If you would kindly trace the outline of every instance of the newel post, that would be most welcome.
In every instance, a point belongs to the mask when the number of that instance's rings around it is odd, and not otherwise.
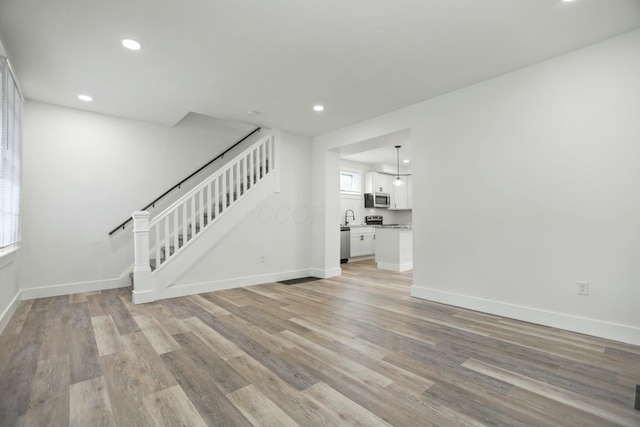
[[[145,211],[137,211],[132,214],[134,239],[134,261],[133,276],[134,288],[132,298],[135,304],[151,302],[155,301],[155,295],[151,279],[151,270],[149,262],[149,223],[150,213]]]

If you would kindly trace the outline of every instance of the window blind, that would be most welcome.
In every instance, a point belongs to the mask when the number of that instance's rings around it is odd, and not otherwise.
[[[0,249],[19,243],[21,236],[20,230],[21,208],[21,131],[22,109],[22,98],[6,58],[0,56]]]

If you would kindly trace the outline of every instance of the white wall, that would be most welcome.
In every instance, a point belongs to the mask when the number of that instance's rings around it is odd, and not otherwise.
[[[241,222],[238,227],[210,252],[178,282],[178,286],[210,284],[212,288],[222,287],[239,282],[259,283],[308,276],[310,272],[312,243],[311,234],[311,223],[322,217],[322,211],[315,210],[311,203],[312,198],[309,189],[311,182],[311,142],[309,138],[281,132],[278,148],[282,152],[279,158],[280,178],[280,192],[272,194],[260,207]]]
[[[23,129],[23,240],[20,259],[20,281],[22,289],[30,289],[26,296],[45,296],[61,292],[120,285],[128,280],[118,281],[119,276],[134,262],[130,227],[110,237],[107,233],[129,216],[232,144],[235,140],[217,140],[218,135],[200,126],[182,125],[171,128],[29,101],[25,103]]]
[[[640,262],[640,128],[637,124],[640,105],[640,30],[581,50],[314,139],[314,151],[330,149],[403,128],[411,128],[414,160],[422,165],[414,170],[414,274],[413,295],[451,304],[633,343],[640,344]],[[577,280],[590,282],[590,296],[576,295]]]
[[[312,169],[311,193],[314,210],[318,212],[312,223],[312,275],[321,278],[333,277],[341,274],[340,261],[340,229],[341,215],[339,199],[339,168],[340,160],[337,152],[327,150],[321,144],[313,144],[312,149]]]

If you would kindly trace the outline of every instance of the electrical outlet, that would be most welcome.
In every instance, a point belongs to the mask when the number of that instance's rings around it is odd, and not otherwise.
[[[586,296],[589,295],[589,286],[588,282],[584,282],[578,281],[577,284],[577,294]]]
[[[265,256],[263,255],[261,256],[260,257],[260,263],[264,263],[265,261]]]

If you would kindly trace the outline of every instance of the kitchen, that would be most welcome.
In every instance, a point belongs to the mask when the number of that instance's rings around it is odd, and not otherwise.
[[[377,268],[394,271],[406,271],[412,269],[412,182],[410,162],[411,151],[409,143],[405,142],[347,155],[341,155],[340,163],[341,263],[375,258]]]

